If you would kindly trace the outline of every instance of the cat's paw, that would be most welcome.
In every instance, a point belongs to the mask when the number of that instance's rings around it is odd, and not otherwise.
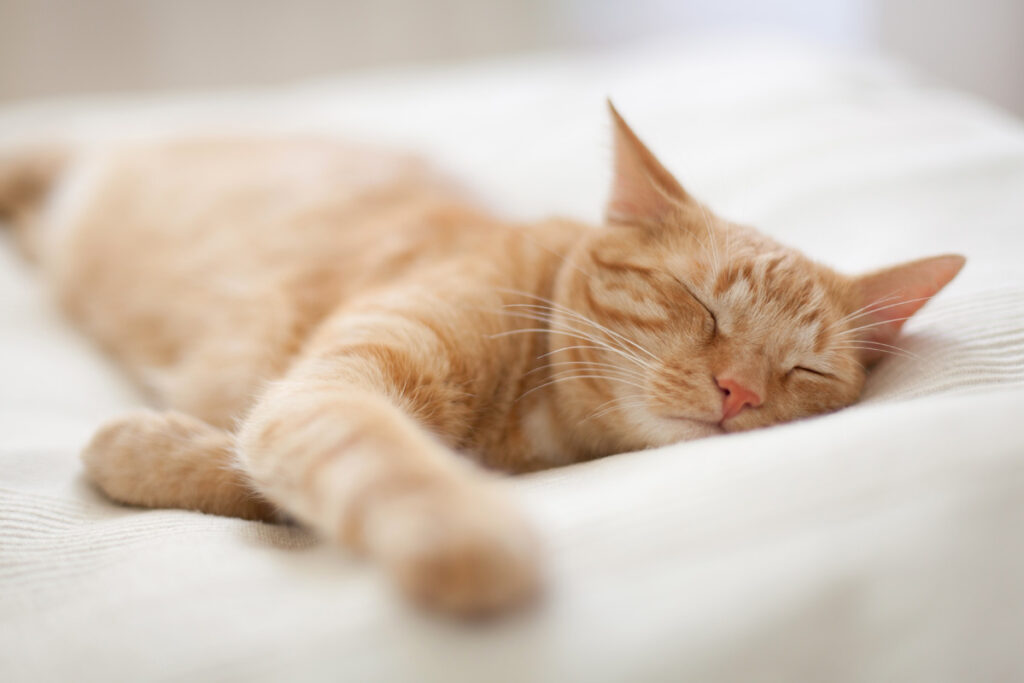
[[[81,452],[81,458],[88,478],[104,493],[113,500],[124,503],[145,505],[146,501],[138,500],[139,479],[143,476],[145,462],[140,462],[148,457],[156,438],[165,428],[166,421],[160,413],[147,410],[137,410],[110,421],[100,428]]]
[[[97,432],[81,454],[87,477],[110,499],[124,504],[161,508],[179,508],[254,520],[277,521],[280,516],[276,509],[255,492],[247,476],[235,466],[232,435],[190,416],[172,411],[161,412],[139,410],[110,421]]]
[[[489,495],[476,491],[433,491],[401,497],[382,506],[368,517],[366,530],[372,547],[371,551],[386,567],[406,595],[423,607],[460,615],[484,615],[513,608],[526,603],[536,596],[540,587],[540,556],[537,540],[532,530],[516,510],[497,495]]]

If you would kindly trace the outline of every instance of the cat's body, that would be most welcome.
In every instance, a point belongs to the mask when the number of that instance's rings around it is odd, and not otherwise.
[[[521,472],[834,410],[855,401],[864,380],[863,364],[888,347],[903,321],[956,274],[963,259],[944,256],[862,278],[843,277],[748,229],[718,219],[687,195],[616,116],[616,171],[607,226],[598,229],[561,219],[517,226],[489,215],[417,161],[315,140],[186,141],[109,153],[87,164],[39,154],[0,168],[0,209],[12,216],[71,316],[134,374],[166,412],[140,412],[102,428],[84,454],[89,474],[108,495],[123,502],[270,519],[279,509],[385,564],[412,597],[446,610],[480,611],[512,604],[532,593],[539,580],[533,536],[491,481],[456,452],[491,468]],[[56,177],[64,177],[48,206],[41,200]]]
[[[544,393],[515,399],[544,380],[537,357],[548,349],[515,338],[491,338],[523,326],[521,318],[502,314],[507,304],[528,301],[511,290],[551,297],[560,258],[587,228],[564,220],[517,226],[488,216],[414,160],[312,138],[308,140],[185,141],[118,151],[102,159],[102,178],[95,178],[86,203],[71,210],[73,225],[49,225],[57,242],[50,249],[53,276],[64,308],[92,336],[118,357],[150,392],[158,405],[191,414],[217,427],[230,428],[245,416],[266,382],[281,377],[297,357],[317,356],[317,347],[351,345],[354,353],[395,354],[389,364],[402,366],[402,340],[389,340],[384,331],[359,332],[363,317],[393,310],[410,322],[420,320],[442,353],[418,359],[431,364],[408,369],[409,391],[433,392],[423,421],[451,447],[475,456],[490,466],[516,472],[586,458],[586,446],[561,439],[550,446],[522,431],[523,418],[548,401]]]

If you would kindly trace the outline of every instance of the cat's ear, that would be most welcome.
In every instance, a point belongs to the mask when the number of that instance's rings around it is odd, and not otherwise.
[[[606,209],[606,222],[648,226],[659,226],[681,206],[695,203],[678,182],[661,164],[629,127],[609,99],[608,104],[614,128],[614,162],[612,186]]]
[[[965,257],[958,255],[943,255],[901,264],[861,276],[854,279],[857,306],[865,310],[855,317],[854,327],[860,327],[859,340],[865,342],[862,347],[875,347],[863,351],[862,360],[869,365],[883,356],[888,345],[892,344],[906,321],[957,275],[965,263]]]

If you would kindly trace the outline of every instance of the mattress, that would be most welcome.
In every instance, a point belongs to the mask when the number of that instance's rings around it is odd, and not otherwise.
[[[471,65],[388,69],[251,91],[77,99],[0,107],[0,145],[11,145],[55,132],[92,145],[119,138],[228,130],[317,131],[419,151],[434,159],[505,215],[524,218],[554,213],[599,221],[609,175],[610,147],[606,95],[690,190],[727,217],[749,222],[829,264],[851,272],[930,254],[957,252],[969,257],[963,273],[907,325],[901,344],[908,354],[885,358],[868,380],[863,403],[839,413],[763,430],[609,458],[516,479],[513,492],[544,537],[547,589],[540,605],[505,619],[467,624],[429,617],[403,604],[380,573],[302,530],[173,510],[135,510],[108,503],[84,481],[76,454],[98,423],[142,402],[118,370],[60,318],[31,268],[17,257],[8,234],[0,246],[0,676],[4,681],[215,680],[274,681],[713,681],[1021,680],[1024,676],[1020,634],[1024,631],[1024,267],[1024,128],[1020,121],[891,63],[772,40],[667,41],[589,54],[546,54]]]

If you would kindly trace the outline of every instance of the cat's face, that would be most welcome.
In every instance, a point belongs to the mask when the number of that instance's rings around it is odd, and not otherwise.
[[[724,221],[691,198],[612,111],[616,122],[616,168],[606,227],[597,231],[575,250],[558,283],[557,301],[572,312],[555,316],[551,358],[564,373],[590,376],[558,385],[562,396],[593,429],[621,447],[643,448],[711,434],[751,429],[835,410],[853,403],[861,393],[867,366],[890,348],[904,320],[951,279],[964,263],[962,257],[945,255],[858,277],[844,276],[748,228]]]

